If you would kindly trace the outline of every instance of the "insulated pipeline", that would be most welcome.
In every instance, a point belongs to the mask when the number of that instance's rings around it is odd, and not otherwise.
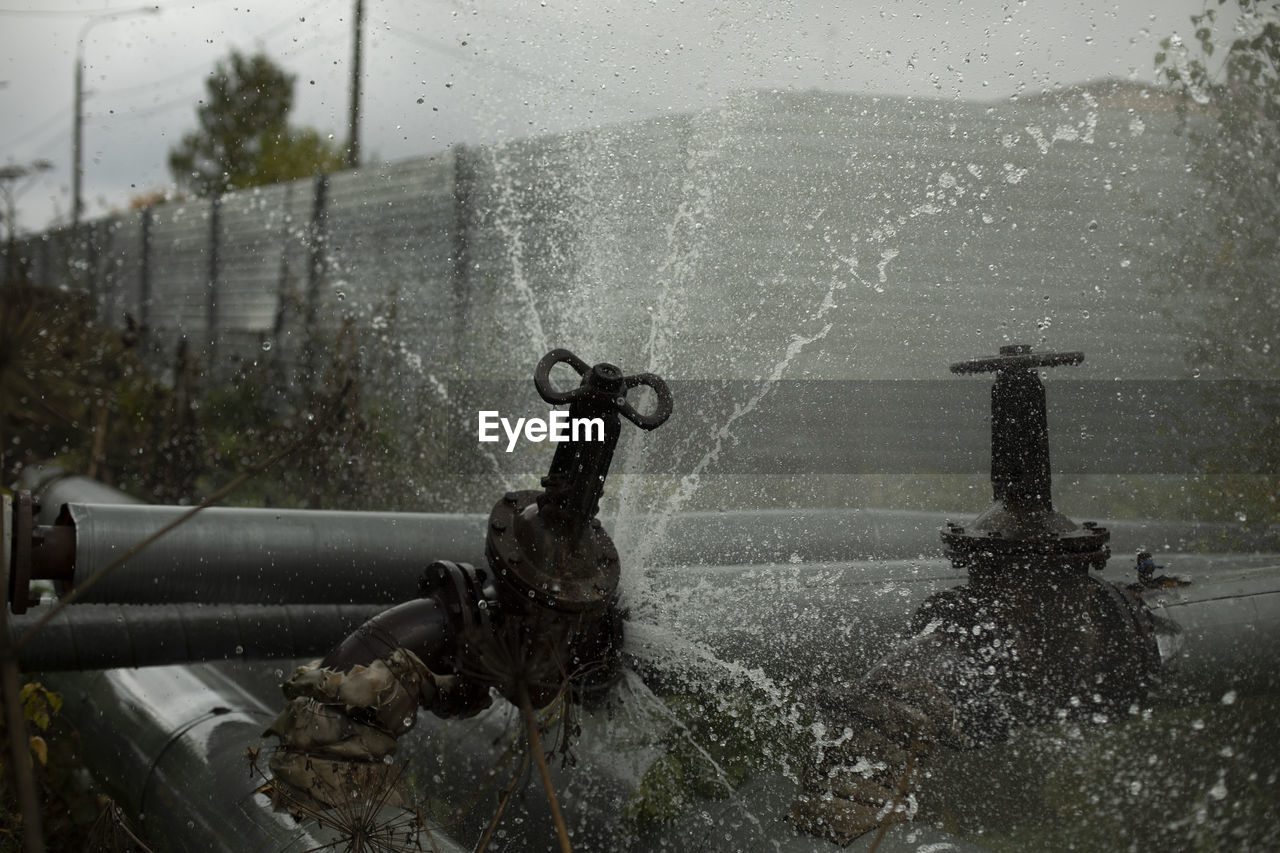
[[[225,508],[209,508],[163,536],[95,584],[82,601],[132,603],[187,601],[268,604],[301,603],[394,603],[417,596],[416,580],[434,558],[483,564],[483,516]],[[75,527],[75,572],[73,586],[190,509],[168,506],[68,503],[61,516]]]
[[[54,671],[103,669],[231,659],[267,659],[319,657],[366,620],[381,610],[381,605],[207,605],[185,604],[127,605],[87,604],[66,608],[19,650],[19,664],[24,671]],[[48,605],[9,619],[10,632],[15,644],[44,613]]]
[[[307,821],[305,826],[273,809],[269,798],[257,789],[264,780],[265,760],[254,756],[277,701],[279,678],[266,668],[231,662],[52,675],[48,684],[64,695],[63,714],[75,724],[88,767],[93,767],[98,781],[138,823],[145,837],[156,851],[275,851],[297,853],[310,850],[349,849],[350,835],[332,827],[339,821]],[[407,848],[459,853],[464,850],[441,831],[418,834],[407,819],[396,836]]]
[[[227,508],[210,508],[173,530],[97,583],[83,600],[90,602],[141,603],[184,601],[269,604],[370,602],[391,604],[413,597],[421,570],[435,558],[484,566],[484,516]],[[629,553],[640,553],[647,567],[748,564],[908,558],[931,554],[944,514],[870,509],[828,510],[685,513],[668,521],[661,541],[649,542],[641,531],[652,531],[659,522],[648,517],[605,520],[605,527]],[[73,586],[191,508],[77,500],[59,505],[52,502],[85,487],[109,495],[111,490],[80,478],[67,478],[60,493],[42,493],[40,521],[51,521],[51,510],[75,531]],[[1188,529],[1186,525],[1110,522],[1114,554],[1154,545],[1175,551],[1189,534],[1196,541],[1233,536],[1232,531]],[[1250,543],[1259,550],[1280,550],[1280,541],[1269,540]]]
[[[1280,559],[1260,557],[1236,559],[1211,574],[1193,574],[1190,586],[1153,590],[1142,595],[1156,619],[1156,639],[1167,678],[1174,684],[1215,698],[1232,690],[1260,693],[1280,690],[1280,669],[1275,665],[1280,656]]]

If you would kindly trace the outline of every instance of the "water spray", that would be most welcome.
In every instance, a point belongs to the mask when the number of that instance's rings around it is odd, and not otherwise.
[[[588,703],[618,678],[623,619],[618,607],[619,557],[596,515],[624,417],[646,431],[659,427],[672,413],[672,397],[664,380],[649,373],[626,376],[612,363],[589,365],[567,350],[555,349],[542,358],[534,373],[534,386],[547,403],[569,405],[570,417],[603,419],[603,440],[569,440],[558,445],[541,489],[508,492],[489,514],[485,545],[486,567],[440,560],[430,564],[421,580],[419,597],[378,614],[337,645],[325,658],[299,668],[283,685],[289,703],[269,729],[281,742],[270,763],[277,802],[285,807],[337,807],[351,787],[367,790],[394,783],[395,769],[389,762],[398,738],[413,726],[420,707],[443,717],[467,717],[490,705],[495,692],[529,713],[569,694]],[[579,373],[580,385],[564,392],[553,387],[550,372],[562,363]],[[657,399],[652,411],[642,414],[628,399],[628,392],[644,385]]]
[[[976,748],[1006,740],[1015,729],[1065,719],[1091,720],[1115,718],[1144,700],[1161,664],[1151,616],[1141,600],[1089,573],[1103,568],[1109,555],[1107,529],[1090,522],[1078,525],[1053,507],[1045,390],[1038,373],[1041,368],[1081,363],[1082,353],[1035,353],[1026,345],[1002,347],[999,355],[951,365],[954,374],[996,373],[991,399],[993,504],[968,525],[949,523],[940,531],[953,567],[967,571],[968,584],[931,596],[917,610],[900,645],[855,685],[820,689],[815,703],[829,730],[849,730],[850,736],[817,751],[789,818],[802,830],[845,844],[887,824],[911,820],[916,810],[915,792],[935,750]]]

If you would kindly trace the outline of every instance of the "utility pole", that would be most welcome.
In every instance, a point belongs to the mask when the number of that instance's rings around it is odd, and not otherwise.
[[[37,174],[53,169],[53,163],[45,159],[38,159],[26,165],[7,165],[0,168],[0,203],[4,207],[0,216],[6,228],[4,275],[2,283],[8,285],[15,281],[17,276],[16,246],[17,212],[16,202],[19,195],[26,189]],[[28,182],[20,185],[22,181]]]
[[[78,43],[74,80],[74,103],[72,173],[72,229],[78,228],[82,212],[82,174],[83,170],[82,141],[83,107],[83,41],[89,25],[95,21],[91,20],[82,31]]]
[[[97,15],[86,21],[79,33],[77,41],[74,87],[74,110],[72,166],[72,225],[78,227],[83,211],[82,188],[83,164],[82,134],[83,128],[83,109],[84,89],[83,85],[84,65],[84,44],[90,29],[100,23],[117,20],[129,16],[147,14],[157,14],[161,9],[157,6],[148,6]]]
[[[356,168],[359,164],[360,151],[359,130],[361,92],[361,62],[362,52],[363,0],[354,0],[354,12],[352,58],[350,90],[349,131],[348,135],[347,162],[348,168]]]

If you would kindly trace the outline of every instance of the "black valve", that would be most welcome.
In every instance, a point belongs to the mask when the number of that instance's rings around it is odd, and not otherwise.
[[[1053,508],[1045,389],[1038,374],[1038,368],[1082,363],[1084,356],[1081,352],[1033,352],[1028,345],[1001,346],[999,355],[952,364],[950,370],[958,374],[995,372],[991,396],[992,429],[991,472],[993,504],[968,526],[949,524],[941,533],[953,562],[979,581],[990,575],[1002,575],[1013,569],[1101,569],[1109,556],[1107,529],[1089,522],[1081,526]]]
[[[1084,353],[1033,353],[1028,345],[1001,346],[1000,356],[976,359],[951,365],[951,371],[958,374],[994,372],[996,377],[991,396],[992,430],[991,478],[995,499],[1016,513],[1052,512],[1051,479],[1045,390],[1036,369],[1042,367],[1080,364]]]
[[[649,372],[625,377],[619,368],[609,363],[601,363],[591,367],[567,349],[554,349],[542,358],[535,369],[534,384],[541,397],[553,405],[568,404],[570,422],[598,419],[603,425],[601,440],[580,440],[574,437],[558,445],[547,475],[541,482],[545,493],[537,500],[542,511],[564,515],[558,522],[571,525],[585,523],[595,516],[620,432],[620,415],[644,430],[655,429],[667,420],[672,410],[672,396],[665,382]],[[568,364],[582,377],[579,386],[567,391],[557,391],[550,382],[550,371],[560,363]],[[657,406],[651,414],[640,414],[627,399],[627,391],[640,386],[648,386],[657,396]]]
[[[607,607],[615,596],[620,569],[616,549],[595,517],[619,436],[623,417],[645,430],[656,429],[671,415],[673,402],[669,388],[660,377],[647,373],[625,376],[619,368],[606,362],[591,366],[566,349],[554,349],[541,359],[534,372],[534,386],[548,404],[568,404],[570,422],[598,420],[603,425],[600,431],[587,430],[558,445],[540,491],[509,492],[491,511],[485,553],[501,584],[522,598],[552,609],[575,612],[593,611]],[[563,362],[579,373],[582,382],[575,388],[560,392],[551,384],[550,371]],[[627,398],[627,391],[645,385],[656,395],[656,406],[651,413],[641,414]]]

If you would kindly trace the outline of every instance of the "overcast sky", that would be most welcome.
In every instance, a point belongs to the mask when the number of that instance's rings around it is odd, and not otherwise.
[[[1001,99],[1106,76],[1150,81],[1159,40],[1174,31],[1190,38],[1188,16],[1203,8],[1205,0],[1116,0],[1109,2],[1026,0],[947,2],[817,0],[365,0],[363,149],[366,159],[397,160],[438,151],[458,142],[483,142],[712,106],[732,91],[761,88],[814,88],[976,100]],[[0,116],[0,166],[48,158],[55,167],[30,185],[21,185],[19,221],[26,230],[69,219],[74,65],[82,34],[87,94],[84,101],[84,194],[87,218],[126,207],[131,195],[171,187],[166,151],[195,126],[195,105],[210,69],[231,50],[264,51],[297,77],[294,121],[346,139],[353,0],[161,0],[148,5],[124,0],[0,0]]]

